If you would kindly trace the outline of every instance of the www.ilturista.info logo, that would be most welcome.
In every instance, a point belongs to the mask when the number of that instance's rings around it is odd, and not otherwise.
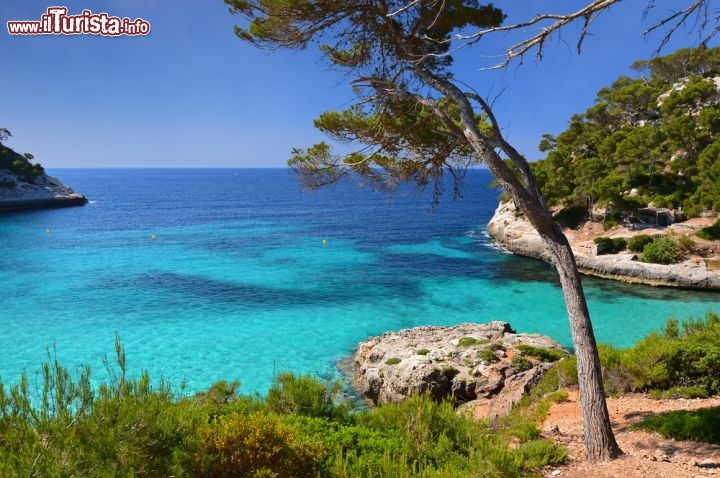
[[[80,15],[67,15],[68,11],[67,7],[51,7],[47,9],[47,13],[42,15],[40,21],[7,21],[8,32],[12,35],[34,35],[51,34],[60,35],[91,34],[108,36],[133,35],[147,35],[151,28],[149,23],[141,18],[133,20],[111,16],[105,13],[94,14],[89,10],[84,10]]]

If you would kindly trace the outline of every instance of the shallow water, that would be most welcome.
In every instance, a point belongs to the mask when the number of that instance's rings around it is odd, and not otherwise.
[[[163,376],[176,385],[185,383],[188,391],[199,391],[219,379],[240,379],[242,392],[264,392],[277,371],[311,372],[323,377],[337,375],[335,363],[369,335],[425,324],[444,325],[470,321],[506,320],[518,331],[546,333],[570,347],[570,337],[562,298],[553,270],[545,263],[504,254],[488,240],[484,228],[496,205],[497,192],[488,188],[490,177],[486,171],[473,171],[467,179],[464,198],[456,201],[447,200],[431,211],[429,195],[406,187],[389,196],[347,183],[313,193],[302,192],[287,170],[57,170],[52,172],[92,200],[86,207],[0,215],[0,283],[3,287],[0,335],[0,378],[7,383],[17,382],[23,369],[34,375],[52,347],[65,366],[91,365],[98,380],[104,378],[102,358],[112,354],[116,332],[124,343],[131,371],[148,370],[154,378]],[[588,278],[584,283],[598,340],[624,347],[663,325],[668,317],[689,317],[720,309],[720,295],[626,285]]]

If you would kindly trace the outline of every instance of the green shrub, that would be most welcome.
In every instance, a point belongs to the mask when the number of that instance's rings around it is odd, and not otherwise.
[[[677,242],[673,238],[663,236],[657,238],[651,243],[645,245],[642,255],[640,259],[642,262],[662,264],[671,264],[679,261],[681,257],[681,252]]]
[[[618,351],[612,355],[600,349],[603,368],[616,369],[626,375],[625,379],[628,384],[625,391],[639,390],[644,391],[656,390],[660,393],[666,390],[684,390],[690,394],[699,395],[698,389],[693,391],[693,387],[698,387],[708,395],[720,394],[720,316],[710,311],[705,318],[687,319],[679,328],[677,320],[669,320],[662,334],[655,332],[648,335],[629,349]]]
[[[716,240],[720,239],[720,218],[712,225],[704,228],[698,231],[696,234],[699,237],[706,240]]]
[[[542,439],[538,439],[524,443],[518,448],[518,452],[524,465],[529,468],[538,469],[549,464],[560,464],[565,462],[569,458],[564,448],[558,447],[555,443],[550,440]]]
[[[615,209],[608,213],[605,217],[603,223],[603,227],[604,231],[611,229],[619,225],[621,217],[621,210]]]
[[[20,383],[7,390],[0,383],[0,463],[4,465],[3,475],[16,476],[125,476],[147,474],[162,476],[177,475],[194,468],[193,459],[197,445],[196,431],[208,418],[200,404],[191,400],[177,400],[165,382],[153,387],[146,373],[138,379],[128,380],[125,376],[126,367],[124,352],[117,340],[116,352],[119,369],[109,368],[111,380],[94,390],[90,384],[90,370],[86,368],[73,375],[53,358],[44,365],[38,394],[30,392],[25,375]]]
[[[426,348],[423,348],[416,351],[417,356],[418,355],[424,356],[430,353],[430,350]]]
[[[631,427],[635,429],[656,432],[667,438],[672,438],[678,440],[689,440],[698,441],[720,445],[720,406],[689,411],[675,411],[663,413],[646,419]]]
[[[655,238],[653,236],[642,234],[631,237],[627,242],[627,247],[630,251],[639,253],[643,252],[645,246],[653,242]]]
[[[348,411],[346,404],[335,404],[335,397],[343,386],[339,381],[332,383],[324,383],[309,375],[297,376],[291,373],[280,373],[268,392],[266,402],[269,409],[280,414],[296,414],[313,417],[338,418],[344,417]]]
[[[488,342],[486,341],[488,340],[479,340],[472,337],[464,337],[460,339],[459,338],[458,345],[460,347],[469,347],[475,345],[481,345]]]
[[[553,349],[534,347],[527,344],[521,344],[516,347],[523,355],[534,357],[544,362],[554,362],[569,355],[563,349]]]
[[[165,382],[153,387],[147,373],[136,379],[127,379],[124,350],[116,342],[117,367],[109,368],[111,380],[93,389],[88,368],[72,374],[53,360],[44,367],[38,398],[30,389],[26,375],[18,385],[7,388],[0,382],[0,476],[208,476],[278,477],[301,476],[385,477],[526,476],[542,466],[561,463],[565,455],[561,447],[537,440],[538,429],[531,421],[518,419],[509,433],[459,415],[450,403],[435,403],[428,397],[412,397],[403,403],[347,413],[344,406],[333,403],[335,385],[321,382],[310,376],[279,375],[266,398],[238,395],[238,382],[219,382],[192,397],[176,397]],[[453,367],[438,370],[450,378],[459,372]],[[520,446],[509,438],[513,432],[524,437]]]
[[[298,435],[292,427],[284,423],[276,416],[260,412],[249,415],[235,413],[219,418],[201,430],[202,445],[200,449],[201,461],[201,474],[216,477],[265,477],[288,478],[302,476],[316,476],[320,471],[327,453],[322,442]]]
[[[704,388],[697,386],[677,386],[679,387],[674,387],[667,390],[659,390],[655,389],[650,391],[651,396],[658,399],[679,399],[683,398],[687,399],[706,398],[710,395],[708,393]]]
[[[616,254],[621,251],[625,249],[626,245],[626,239],[619,237],[613,238],[599,237],[594,238],[594,243],[597,244],[597,255],[610,254]]]
[[[695,240],[686,235],[681,235],[678,239],[678,244],[681,250],[685,252],[689,252],[693,250],[696,246]]]
[[[522,372],[530,369],[534,366],[532,362],[526,358],[521,356],[514,356],[511,361],[511,365],[519,371]]]
[[[442,368],[438,369],[441,375],[447,377],[448,381],[453,381],[451,380],[461,372],[457,369],[451,366],[443,366]]]
[[[482,349],[477,352],[477,356],[483,361],[490,364],[497,363],[499,359],[491,348],[485,348],[487,349]]]
[[[385,364],[389,366],[397,365],[398,364],[403,360],[397,357],[393,357],[385,361]]]

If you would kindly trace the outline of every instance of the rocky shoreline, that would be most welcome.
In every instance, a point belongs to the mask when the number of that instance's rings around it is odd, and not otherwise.
[[[515,403],[539,381],[551,365],[548,355],[556,359],[565,355],[560,344],[551,338],[536,334],[518,334],[504,321],[484,324],[467,323],[453,326],[425,326],[386,333],[359,343],[349,375],[356,390],[374,404],[401,401],[414,394],[426,393],[436,400],[452,399],[459,403],[465,403],[473,409],[475,415],[490,418],[506,415]]]
[[[626,282],[655,286],[673,287],[702,290],[720,290],[720,270],[709,269],[707,261],[695,259],[676,264],[668,265],[652,264],[635,261],[635,254],[618,254],[596,255],[593,242],[576,240],[569,235],[579,270],[583,274]],[[517,214],[512,201],[499,205],[487,227],[488,234],[506,250],[514,254],[549,261],[549,256],[545,245],[537,233],[521,214]]]
[[[13,172],[6,170],[0,170],[0,212],[17,211],[36,209],[67,207],[84,205],[89,202],[84,195],[76,193],[70,188],[61,183],[57,178],[43,174],[37,177],[31,182],[24,181]]]

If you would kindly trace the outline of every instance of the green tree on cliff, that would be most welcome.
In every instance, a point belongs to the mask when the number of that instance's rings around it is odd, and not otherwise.
[[[532,165],[548,204],[573,203],[592,197],[595,202],[622,204],[634,199],[636,206],[653,202],[660,206],[681,207],[690,214],[695,214],[706,208],[717,209],[720,202],[717,186],[718,172],[716,143],[720,138],[720,88],[714,79],[720,75],[720,48],[682,49],[668,56],[637,62],[632,66],[642,74],[637,78],[621,77],[610,86],[599,91],[594,105],[571,119],[568,129],[557,136],[546,135],[540,146],[548,156]],[[627,193],[634,189],[638,192],[632,196]]]

